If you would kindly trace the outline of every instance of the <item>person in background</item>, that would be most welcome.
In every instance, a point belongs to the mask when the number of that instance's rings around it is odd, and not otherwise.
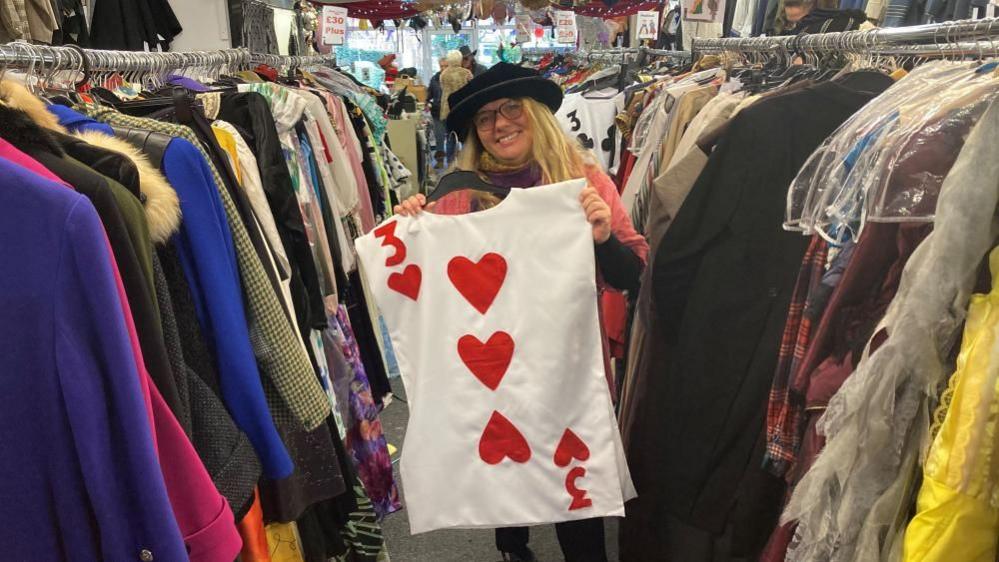
[[[806,17],[812,10],[814,6],[814,0],[784,0],[783,5],[784,34],[792,34],[796,33],[795,29],[799,21]]]
[[[466,44],[460,47],[459,51],[462,57],[461,65],[472,73],[473,77],[478,76],[487,70],[485,66],[477,62],[475,56],[476,58],[477,51],[472,51]]]
[[[784,0],[783,21],[784,19],[783,35],[808,34],[847,31],[857,30],[868,19],[865,11],[853,9],[840,10],[838,0]]]
[[[388,87],[391,92],[396,78],[398,76],[399,70],[397,66],[394,62],[397,56],[396,54],[390,53],[379,59],[377,63],[385,72],[385,83]]]
[[[447,67],[440,72],[441,94],[441,104],[440,117],[442,121],[447,119],[449,112],[449,97],[467,84],[473,77],[471,72],[464,67],[461,53],[456,50],[452,50],[447,53],[446,59]],[[457,141],[449,137],[447,141],[447,150],[446,157],[448,162],[453,161],[457,148]]]
[[[493,185],[510,188],[527,188],[585,177],[588,185],[580,194],[580,210],[590,224],[599,273],[598,290],[635,290],[649,250],[644,237],[636,232],[621,201],[615,184],[573,137],[567,136],[553,114],[561,104],[563,96],[560,86],[527,68],[500,62],[449,97],[453,106],[447,118],[447,125],[464,143],[456,165],[457,169],[477,172]],[[607,562],[603,519],[592,518],[555,524],[556,532],[566,562]],[[429,205],[422,194],[411,197],[395,208],[396,214],[413,215],[426,210],[441,214],[461,214],[485,210],[500,202],[494,195],[461,189]],[[529,562],[537,560],[529,546],[529,529],[525,527],[495,529],[496,545],[506,561]],[[540,370],[535,376],[544,378],[547,374]],[[593,298],[590,293],[580,298]]]
[[[441,117],[442,90],[440,78],[442,72],[447,66],[447,60],[445,56],[438,59],[439,67],[439,71],[435,73],[429,81],[428,88],[427,104],[433,121],[435,144],[435,168],[443,168],[445,163],[446,149],[448,138],[446,127]]]

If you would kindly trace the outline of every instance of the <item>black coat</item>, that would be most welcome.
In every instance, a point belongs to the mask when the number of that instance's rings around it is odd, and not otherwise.
[[[183,30],[167,0],[96,0],[91,21],[90,39],[93,48],[138,51],[144,50],[147,44],[153,51],[158,45],[167,51],[173,38]]]
[[[440,120],[440,115],[442,100],[442,88],[440,82],[440,72],[436,72],[429,82],[428,88],[427,103],[429,104],[431,115],[435,120]]]
[[[807,157],[831,132],[892,81],[876,73],[855,73],[840,83],[823,83],[759,101],[734,117],[659,246],[652,267],[654,311],[662,330],[655,349],[664,356],[665,372],[650,374],[631,414],[636,419],[626,438],[629,465],[639,496],[629,503],[620,535],[623,562],[754,560],[773,528],[780,504],[780,482],[762,471],[764,417],[791,295],[808,239],[800,234],[782,230],[788,187]],[[667,519],[677,521],[679,525],[663,525]]]

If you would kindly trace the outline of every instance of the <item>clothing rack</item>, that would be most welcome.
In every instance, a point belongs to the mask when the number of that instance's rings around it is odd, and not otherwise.
[[[562,47],[521,47],[521,53],[524,59],[539,59],[544,56],[550,54],[569,54],[574,53],[575,49],[574,46],[567,45]]]
[[[693,38],[692,51],[698,54],[730,52],[737,53],[787,54],[805,52],[822,53],[839,52],[846,53],[897,54],[919,56],[984,53],[997,50],[991,44],[994,39],[999,39],[999,18],[975,19],[905,27],[785,36],[742,38]],[[983,41],[990,44],[989,49],[984,49]]]
[[[305,56],[288,56],[252,53],[243,48],[208,51],[170,52],[142,52],[84,49],[73,46],[59,46],[34,45],[22,42],[0,44],[0,69],[18,69],[53,74],[61,70],[77,70],[86,73],[93,71],[102,72],[153,72],[163,74],[186,69],[197,69],[221,71],[249,69],[252,65],[265,64],[281,69],[294,69],[318,66],[335,66],[335,55]]]
[[[634,60],[644,60],[650,56],[675,58],[676,59],[691,59],[691,52],[687,51],[678,51],[655,49],[644,47],[636,47],[634,48],[617,48],[595,49],[587,51],[583,50],[580,54],[584,56],[589,60],[596,58],[621,57],[622,62],[630,55],[636,55]]]

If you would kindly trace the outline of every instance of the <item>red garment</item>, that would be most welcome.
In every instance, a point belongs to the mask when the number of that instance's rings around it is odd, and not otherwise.
[[[794,460],[800,448],[800,419],[804,414],[803,406],[789,387],[811,342],[812,329],[821,317],[824,308],[810,305],[823,279],[828,253],[828,244],[820,236],[814,235],[803,259],[791,300],[778,354],[778,360],[773,383],[768,402],[766,426],[767,436],[767,453],[763,464],[776,476],[784,476],[786,470]]]
[[[46,179],[72,189],[65,181],[58,177],[36,160],[27,154],[21,151],[4,139],[0,137],[0,157],[4,158],[17,165],[41,176]]]
[[[619,181],[618,179],[619,191],[622,193],[632,172],[637,159],[636,155],[629,151],[623,148],[618,171]]]
[[[624,295],[620,293],[607,291],[601,295],[601,304],[604,320],[604,331],[608,340],[610,357],[616,359],[624,359],[626,351],[627,302]]]

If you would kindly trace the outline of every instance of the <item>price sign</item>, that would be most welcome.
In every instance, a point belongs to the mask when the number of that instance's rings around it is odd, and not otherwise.
[[[555,10],[556,20],[556,27],[575,27],[576,25],[575,13],[567,10]]]
[[[557,28],[556,33],[556,42],[560,44],[575,44],[577,41],[577,32],[576,28]]]
[[[345,41],[347,18],[348,11],[347,8],[336,6],[324,6],[322,10],[322,40],[324,45],[343,45]]]
[[[555,10],[556,32],[556,42],[562,44],[575,44],[577,41],[578,31],[576,25],[576,20],[575,13],[571,11]]]
[[[656,11],[639,11],[637,15],[638,32],[636,37],[640,40],[649,39],[655,40],[658,36],[659,13]]]

